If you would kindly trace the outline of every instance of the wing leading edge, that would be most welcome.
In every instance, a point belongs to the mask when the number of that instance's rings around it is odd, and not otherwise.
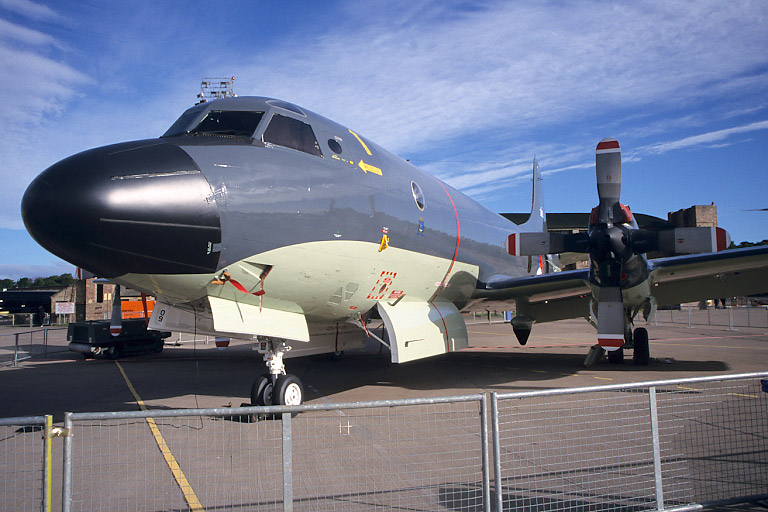
[[[755,294],[765,292],[768,287],[768,245],[749,248],[728,250],[723,252],[661,258],[649,261],[651,293],[659,306],[673,305],[684,302]],[[506,303],[515,300],[526,309],[525,315],[538,323],[569,318],[577,318],[589,315],[589,305],[592,295],[589,283],[589,270],[584,269],[537,276],[496,279],[479,287],[474,296],[479,302]]]

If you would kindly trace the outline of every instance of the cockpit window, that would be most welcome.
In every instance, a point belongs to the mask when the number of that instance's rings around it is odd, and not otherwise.
[[[189,110],[183,113],[163,135],[163,137],[167,137],[181,134],[187,132],[187,128],[191,123],[200,113],[199,108],[194,110]]]
[[[290,117],[274,114],[269,124],[264,132],[263,139],[264,143],[269,143],[301,151],[315,156],[322,157],[323,155],[311,126],[303,122]]]
[[[187,112],[179,118],[164,136],[180,135],[184,134],[233,137],[252,137],[264,113],[251,111],[227,111],[211,110],[206,115],[193,129],[187,129],[189,124],[199,112]]]

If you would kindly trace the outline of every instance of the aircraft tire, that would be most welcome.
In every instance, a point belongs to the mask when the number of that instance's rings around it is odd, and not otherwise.
[[[633,361],[635,365],[644,366],[648,366],[650,361],[648,334],[646,328],[637,328],[633,334],[634,351],[633,352]]]
[[[275,384],[275,388],[272,397],[273,405],[300,405],[303,401],[303,387],[299,378],[291,374],[279,376]]]
[[[272,405],[271,401],[272,399],[272,386],[271,379],[269,374],[263,374],[254,381],[251,391],[251,405],[258,406],[265,406]]]
[[[624,358],[624,352],[623,348],[619,348],[618,350],[612,351],[607,352],[608,361],[612,364],[623,364]]]

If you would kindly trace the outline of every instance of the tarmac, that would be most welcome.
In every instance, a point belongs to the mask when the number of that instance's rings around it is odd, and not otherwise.
[[[768,370],[768,327],[740,327],[693,325],[662,323],[648,326],[651,358],[650,366],[634,366],[629,350],[622,365],[610,364],[605,357],[589,368],[584,367],[586,355],[595,341],[595,330],[584,320],[570,320],[536,325],[526,346],[520,346],[507,323],[469,323],[470,347],[461,351],[401,365],[391,364],[388,349],[369,339],[364,350],[346,353],[339,362],[324,355],[285,359],[287,372],[297,375],[304,383],[306,403],[330,403],[441,396],[587,386],[763,371]],[[261,355],[252,349],[253,344],[234,340],[228,348],[217,348],[201,339],[174,344],[178,334],[168,339],[163,353],[122,357],[119,362],[148,408],[212,408],[249,402],[251,384],[256,377],[266,371]],[[0,373],[0,389],[4,389],[0,417],[53,414],[55,423],[63,420],[63,413],[137,410],[136,403],[114,361],[106,359],[88,359],[67,349],[66,330],[51,330],[48,337],[47,357],[22,360],[16,368],[8,363],[8,347]],[[14,332],[10,327],[0,327],[0,335]],[[33,354],[42,354],[42,347],[34,347]]]
[[[610,364],[604,357],[589,368],[583,367],[589,348],[595,344],[595,331],[585,320],[570,320],[536,325],[526,346],[519,345],[508,324],[480,322],[468,324],[470,347],[461,351],[401,365],[391,364],[388,350],[370,339],[364,350],[346,353],[340,361],[323,356],[286,359],[287,372],[299,376],[305,387],[305,403],[331,403],[433,397],[495,392],[501,393],[556,388],[568,388],[763,371],[768,369],[768,327],[735,327],[662,323],[649,325],[651,364],[643,367],[633,365],[630,350],[623,365]],[[169,338],[162,353],[123,357],[118,363],[107,359],[88,359],[67,349],[66,330],[50,330],[45,355],[20,361],[16,367],[5,362],[0,368],[0,387],[3,391],[0,418],[53,414],[55,424],[61,424],[65,412],[136,411],[138,395],[148,409],[217,408],[247,404],[253,379],[266,371],[261,355],[254,351],[251,343],[235,341],[224,350],[202,340],[175,343],[179,336]],[[717,510],[765,510],[743,505],[723,508]],[[0,336],[22,330],[0,326]],[[3,361],[8,361],[7,340],[12,337],[5,337]],[[43,352],[37,345],[32,354]]]

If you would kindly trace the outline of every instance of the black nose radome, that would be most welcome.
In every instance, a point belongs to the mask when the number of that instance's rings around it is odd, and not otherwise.
[[[210,185],[191,157],[177,146],[160,141],[150,140],[112,145],[83,152],[56,163],[39,175],[28,187],[22,200],[22,217],[28,231],[39,244],[59,257],[103,277],[114,277],[129,273],[152,274],[185,274],[214,272],[220,256],[213,245],[221,242],[220,220]]]

